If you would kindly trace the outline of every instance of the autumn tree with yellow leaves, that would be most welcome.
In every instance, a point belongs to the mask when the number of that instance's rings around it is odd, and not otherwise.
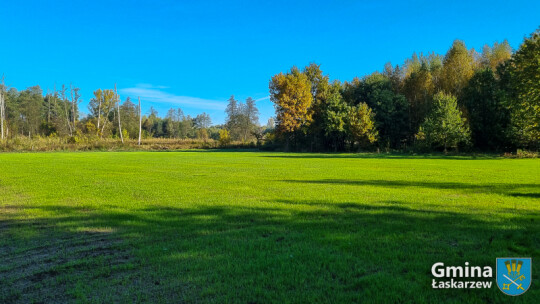
[[[277,121],[277,130],[286,137],[286,149],[288,149],[290,139],[294,136],[294,133],[310,123],[312,119],[312,115],[310,111],[310,107],[313,99],[311,92],[311,83],[306,75],[294,67],[286,74],[281,73],[272,77],[269,87],[270,89],[270,99],[275,105]]]

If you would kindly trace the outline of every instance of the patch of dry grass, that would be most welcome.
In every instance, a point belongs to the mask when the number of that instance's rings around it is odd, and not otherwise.
[[[221,146],[218,141],[211,139],[184,139],[162,138],[149,138],[141,140],[141,146],[136,139],[126,139],[123,144],[120,139],[108,138],[101,139],[97,138],[79,137],[81,138],[39,137],[28,138],[28,137],[20,136],[16,138],[0,141],[0,152],[37,152],[60,151],[153,151],[174,150],[197,149],[236,148],[256,148],[255,144],[251,142],[246,143],[238,142],[233,142],[226,146]]]

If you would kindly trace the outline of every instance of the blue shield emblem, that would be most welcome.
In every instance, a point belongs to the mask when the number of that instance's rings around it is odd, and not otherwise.
[[[531,284],[532,262],[531,258],[497,258],[496,268],[497,278],[497,285],[500,290],[507,295],[516,296],[520,295],[527,291]]]

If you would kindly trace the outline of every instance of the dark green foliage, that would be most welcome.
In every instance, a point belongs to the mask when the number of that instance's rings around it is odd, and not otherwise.
[[[306,67],[305,66],[304,72],[311,84],[311,92],[313,99],[310,110],[311,112],[312,121],[307,128],[306,137],[310,144],[310,151],[317,150],[315,151],[325,150],[337,144],[334,138],[328,138],[327,127],[324,122],[326,118],[328,108],[326,104],[330,94],[331,87],[328,75],[324,75],[319,65],[312,63]]]
[[[479,149],[497,151],[503,150],[507,147],[506,132],[509,122],[509,113],[503,102],[504,101],[499,83],[495,77],[495,75],[491,68],[487,68],[476,72],[463,92],[462,103],[466,109],[470,124],[472,139],[474,145]]]
[[[363,80],[359,90],[360,98],[376,113],[375,117],[375,121],[379,134],[379,141],[381,145],[388,146],[394,148],[400,148],[400,144],[407,139],[409,121],[408,114],[408,102],[404,95],[397,93],[393,91],[391,79],[384,75],[379,73],[374,73]]]
[[[518,146],[534,149],[540,148],[540,28],[522,43],[519,49],[512,58],[508,66],[510,92],[509,93],[508,105],[511,110],[511,128],[510,132],[514,143]]]
[[[122,125],[122,129],[127,131],[129,138],[137,138],[138,136],[139,124],[138,109],[136,105],[132,103],[129,96],[124,103],[120,106],[120,110]]]
[[[411,72],[409,76],[405,78],[403,91],[409,102],[409,109],[410,131],[416,130],[423,121],[431,109],[433,96],[435,89],[432,75],[427,64],[422,64],[417,70]]]
[[[321,102],[320,107],[321,115],[320,113],[321,121],[321,125],[323,126],[324,134],[334,151],[340,150],[344,150],[344,141],[347,135],[346,126],[348,118],[348,106],[344,101],[340,93],[341,84],[336,81],[331,85],[325,100]]]
[[[41,88],[38,85],[19,92],[15,89],[8,90],[6,97],[6,124],[8,136],[12,137],[17,135],[32,136],[39,134],[41,129],[44,111],[43,110],[44,101]],[[45,128],[45,132],[48,132],[48,128]]]
[[[356,106],[350,107],[348,115],[347,129],[352,139],[351,146],[352,148],[357,141],[358,143],[358,150],[367,148],[378,139],[378,133],[375,127],[375,123],[374,114],[366,103],[361,103]]]
[[[424,122],[420,127],[417,137],[418,140],[424,140],[430,145],[435,148],[443,148],[446,153],[448,147],[457,149],[459,144],[468,144],[470,140],[470,133],[467,121],[463,116],[457,105],[457,101],[454,96],[439,92],[434,97],[434,105],[432,111],[426,118]]]

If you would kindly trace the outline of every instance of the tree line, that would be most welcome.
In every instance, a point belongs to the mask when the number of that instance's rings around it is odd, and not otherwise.
[[[202,113],[195,116],[185,115],[180,108],[170,110],[161,118],[153,107],[144,116],[141,112],[140,99],[136,105],[128,96],[122,103],[116,89],[95,90],[88,105],[89,115],[82,115],[80,111],[81,96],[79,87],[63,85],[45,93],[37,85],[22,91],[5,86],[3,79],[0,83],[0,127],[1,139],[21,137],[61,137],[76,142],[82,138],[100,139],[105,138],[129,139],[142,138],[215,139],[225,146],[232,142],[265,144],[269,147],[290,150],[315,151],[399,150],[444,151],[448,150],[507,151],[518,149],[538,150],[540,146],[540,29],[525,39],[515,53],[507,41],[486,45],[480,53],[473,49],[468,49],[463,41],[456,40],[444,56],[434,53],[413,55],[400,65],[386,64],[383,70],[349,81],[331,80],[315,62],[302,69],[293,66],[288,72],[274,75],[269,82],[270,98],[275,105],[276,115],[264,126],[259,126],[259,113],[254,99],[249,97],[242,103],[233,96],[229,98],[225,112],[227,117],[223,125],[213,125],[209,114]]]
[[[0,118],[1,139],[11,139],[21,136],[32,138],[38,136],[67,138],[73,143],[83,139],[117,138],[123,142],[124,139],[151,138],[193,139],[204,140],[211,139],[220,141],[225,145],[235,142],[247,144],[256,141],[260,144],[266,130],[272,129],[273,122],[269,128],[259,126],[259,113],[254,99],[249,96],[243,104],[231,95],[226,110],[227,118],[225,124],[213,125],[210,115],[204,112],[195,116],[185,115],[181,108],[169,109],[163,118],[152,106],[144,116],[141,112],[140,99],[136,105],[129,96],[122,103],[116,89],[98,89],[93,92],[93,96],[89,102],[87,115],[82,115],[79,109],[81,101],[79,87],[62,85],[59,90],[54,89],[44,94],[39,86],[30,87],[22,91],[6,87],[2,82],[0,86]]]
[[[47,137],[59,137],[68,138],[75,142],[84,137],[98,139],[107,138],[130,139],[137,139],[139,135],[143,138],[159,137],[163,138],[194,139],[219,139],[219,127],[212,127],[212,122],[208,113],[202,113],[195,116],[185,115],[180,108],[170,109],[164,117],[160,117],[158,113],[152,106],[144,116],[140,111],[140,99],[138,105],[132,102],[129,96],[122,103],[116,89],[99,89],[93,92],[93,96],[88,105],[89,115],[82,115],[79,108],[81,101],[79,87],[62,85],[60,89],[49,91],[44,95],[42,89],[38,86],[34,86],[22,91],[6,87],[2,82],[0,86],[0,119],[1,139],[15,138],[19,136],[32,137],[38,136]]]
[[[513,52],[507,41],[486,45],[480,53],[473,49],[468,49],[463,41],[456,40],[444,56],[434,53],[414,55],[400,65],[386,64],[382,72],[375,72],[362,78],[355,78],[351,81],[330,80],[314,62],[302,69],[293,66],[288,72],[274,75],[269,82],[270,96],[276,108],[276,139],[288,149],[315,151],[334,151],[375,149],[396,150],[420,149],[424,150],[471,149],[485,151],[506,151],[518,148],[537,150],[540,146],[540,33],[538,29],[525,39],[517,51]]]

